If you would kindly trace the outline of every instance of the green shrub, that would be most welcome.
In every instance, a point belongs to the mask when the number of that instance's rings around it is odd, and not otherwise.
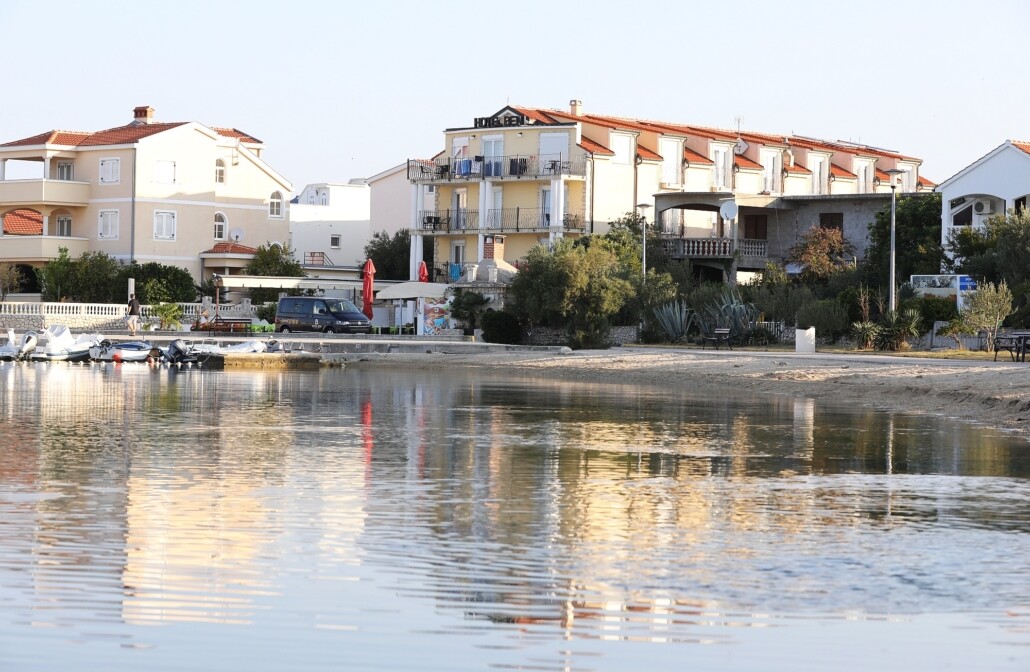
[[[854,321],[851,326],[851,333],[855,341],[856,348],[864,349],[870,349],[874,347],[880,328],[876,323],[869,321]]]
[[[256,315],[259,320],[263,319],[270,324],[274,324],[277,307],[277,302],[270,302],[256,307],[255,311]]]
[[[480,319],[483,332],[483,340],[487,342],[507,344],[517,344],[521,342],[521,326],[516,316],[508,311],[488,311],[481,314]]]
[[[801,306],[797,315],[797,326],[802,329],[814,327],[818,338],[824,338],[834,343],[843,335],[847,322],[847,313],[838,301],[830,299],[825,299],[809,302]]]
[[[942,297],[931,295],[925,295],[902,301],[900,307],[901,311],[912,309],[917,311],[921,318],[922,324],[928,328],[936,322],[949,322],[958,316],[957,302],[955,297]]]
[[[889,312],[883,316],[876,335],[874,345],[877,350],[897,351],[907,347],[909,339],[918,337],[921,333],[921,319],[918,311],[911,309],[901,311]]]

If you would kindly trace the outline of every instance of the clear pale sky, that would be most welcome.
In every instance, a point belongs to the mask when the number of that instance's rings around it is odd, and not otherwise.
[[[167,3],[0,0],[3,103],[0,107],[0,143],[55,129],[93,131],[129,123],[133,106],[151,105],[158,121],[192,121],[241,129],[266,142],[265,159],[300,191],[305,184],[368,177],[412,158],[428,157],[443,149],[443,128],[466,126],[508,104],[567,109],[569,99],[579,98],[588,112],[733,128],[738,116],[747,130],[859,141],[924,159],[922,174],[939,183],[1009,138],[1029,140],[1026,30],[1030,22],[1030,3],[1023,0],[962,0],[874,2],[725,0],[715,2],[482,0],[230,2],[185,0]]]

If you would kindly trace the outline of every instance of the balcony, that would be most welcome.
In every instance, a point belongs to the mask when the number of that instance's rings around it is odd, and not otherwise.
[[[89,238],[56,236],[2,235],[0,239],[0,261],[14,263],[45,262],[59,257],[59,248],[63,247],[67,248],[69,257],[74,259],[80,257],[82,253],[89,251],[91,247]]]
[[[84,182],[56,180],[32,179],[30,180],[6,180],[0,181],[0,206],[8,207],[13,206],[31,206],[45,204],[51,205],[82,206],[88,205],[90,193],[90,183]]]
[[[417,232],[425,234],[466,232],[471,233],[494,233],[547,232],[551,230],[551,214],[539,208],[505,208],[487,210],[486,217],[481,220],[477,210],[460,210],[420,211],[419,216],[420,227]],[[584,227],[584,217],[577,213],[565,213],[561,227],[565,231],[582,231]]]
[[[495,157],[476,156],[471,158],[444,158],[433,161],[425,160],[407,160],[407,179],[415,183],[426,184],[488,180],[552,179],[560,177],[584,177],[586,173],[586,159],[574,159],[562,154],[547,155],[518,155]]]
[[[664,251],[673,258],[700,259],[728,259],[738,255],[742,259],[753,262],[764,261],[767,257],[768,241],[757,239],[710,238],[663,238],[661,244]]]

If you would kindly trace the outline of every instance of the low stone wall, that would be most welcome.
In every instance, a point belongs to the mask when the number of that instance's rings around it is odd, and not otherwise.
[[[534,327],[530,329],[523,329],[522,336],[522,343],[526,345],[544,346],[567,345],[567,338],[564,330],[560,329],[544,327]],[[609,345],[616,346],[628,343],[638,343],[637,327],[633,326],[612,327],[609,333],[608,340]]]

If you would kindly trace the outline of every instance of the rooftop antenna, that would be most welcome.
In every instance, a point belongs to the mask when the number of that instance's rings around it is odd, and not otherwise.
[[[736,128],[738,137],[740,136],[740,127],[743,120],[743,117],[739,116],[735,116],[734,119],[736,124]]]

